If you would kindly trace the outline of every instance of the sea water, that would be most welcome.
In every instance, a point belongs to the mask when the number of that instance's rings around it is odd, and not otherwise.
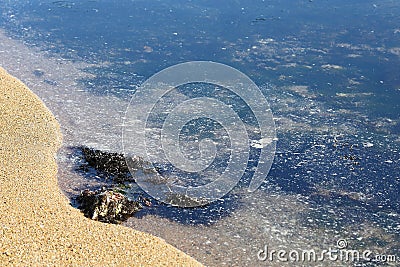
[[[321,260],[301,262],[296,253],[313,250],[321,255],[324,250],[354,250],[360,253],[370,249],[373,261],[360,261],[365,266],[396,265],[392,256],[400,257],[399,155],[400,137],[400,77],[398,71],[400,64],[400,28],[397,17],[400,12],[400,4],[396,1],[217,1],[16,1],[1,0],[0,64],[39,95],[61,123],[65,143],[57,156],[60,188],[71,200],[85,188],[97,188],[105,184],[101,178],[86,178],[75,170],[77,159],[76,148],[82,145],[113,152],[122,152],[121,132],[126,109],[133,94],[144,81],[156,72],[178,63],[198,60],[217,61],[236,68],[249,76],[259,87],[271,106],[277,133],[277,147],[272,168],[261,187],[253,193],[247,192],[246,186],[252,174],[250,163],[239,185],[223,198],[205,207],[185,209],[160,204],[145,209],[123,224],[158,236],[209,266],[357,266],[355,261],[326,256]],[[206,94],[206,89],[193,88],[193,92],[173,91],[166,103]],[[187,132],[195,136],[199,125],[207,132],[207,124],[188,125]],[[271,251],[286,251],[287,263]],[[245,107],[237,111],[244,119],[249,110]]]

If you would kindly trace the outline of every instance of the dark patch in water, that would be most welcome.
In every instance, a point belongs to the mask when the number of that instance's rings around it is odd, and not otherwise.
[[[45,72],[39,69],[37,69],[33,71],[33,74],[37,77],[39,78],[43,76]]]
[[[239,195],[229,194],[228,195],[219,200],[202,207],[190,208],[184,208],[167,205],[161,203],[152,207],[153,208],[144,209],[135,214],[135,217],[141,218],[148,215],[154,215],[174,221],[182,224],[193,225],[212,225],[220,219],[230,215],[235,209],[239,208],[241,204]]]
[[[57,81],[46,79],[43,81],[48,84],[53,86],[57,86],[58,85]]]

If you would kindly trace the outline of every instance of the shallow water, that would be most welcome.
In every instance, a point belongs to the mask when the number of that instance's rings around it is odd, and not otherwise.
[[[71,148],[84,145],[115,152],[122,152],[121,132],[124,114],[131,97],[141,82],[164,67],[191,60],[214,60],[233,66],[250,76],[260,87],[269,102],[274,116],[278,140],[274,163],[265,183],[255,193],[247,193],[245,187],[252,173],[249,165],[240,185],[222,199],[204,208],[184,209],[158,205],[145,209],[123,224],[159,236],[209,266],[302,266],[299,262],[260,261],[256,256],[267,244],[270,249],[298,250],[335,248],[339,239],[346,239],[349,249],[370,250],[375,254],[400,255],[399,154],[400,140],[400,77],[397,72],[400,61],[400,29],[396,21],[400,6],[396,1],[352,1],[335,1],[335,4],[316,1],[277,2],[253,1],[234,1],[222,9],[221,4],[205,1],[185,3],[177,1],[152,2],[144,1],[121,1],[117,4],[106,1],[31,1],[24,4],[0,0],[2,7],[0,43],[0,65],[22,80],[39,95],[60,121],[64,137],[64,145],[57,156],[59,164],[59,185],[68,197],[73,197],[86,187],[99,187],[105,182],[99,177],[89,179],[75,171],[76,152]],[[326,260],[307,264],[311,266],[348,266],[356,263]],[[165,99],[167,104],[198,95],[176,92]],[[373,262],[364,266],[377,266],[383,263]]]

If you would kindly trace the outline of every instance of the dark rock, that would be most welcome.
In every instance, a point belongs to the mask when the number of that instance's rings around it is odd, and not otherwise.
[[[98,191],[92,191],[85,189],[76,200],[81,204],[80,208],[86,217],[103,222],[109,223],[113,223],[117,224],[121,222],[126,220],[143,207],[139,203],[139,202],[131,200],[122,194],[111,190],[107,190],[103,189]]]
[[[128,166],[126,164],[125,158],[122,154],[105,152],[86,147],[82,147],[82,152],[85,159],[89,165],[99,170],[107,172],[111,174],[125,173],[129,171]]]
[[[81,148],[83,158],[85,162],[82,163],[79,169],[85,172],[89,171],[89,167],[93,168],[98,172],[104,173],[106,177],[112,177],[114,182],[121,183],[128,181],[134,181],[130,173],[123,154],[107,152],[86,147]]]
[[[84,162],[79,166],[79,169],[85,172],[88,172],[90,167],[103,174],[108,178],[112,178],[114,182],[118,183],[131,182],[135,181],[130,172],[128,165],[132,171],[142,170],[145,173],[155,172],[151,164],[144,161],[142,157],[136,156],[126,158],[123,154],[112,152],[107,152],[87,147],[81,147],[82,154]]]

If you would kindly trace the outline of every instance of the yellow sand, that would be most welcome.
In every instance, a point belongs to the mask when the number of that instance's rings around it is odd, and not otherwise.
[[[168,244],[163,240],[150,235],[121,226],[101,223],[87,219],[77,210],[71,207],[67,199],[59,190],[57,185],[55,155],[61,144],[61,136],[58,123],[51,113],[38,98],[21,82],[0,68],[0,266],[202,266],[192,258]]]

